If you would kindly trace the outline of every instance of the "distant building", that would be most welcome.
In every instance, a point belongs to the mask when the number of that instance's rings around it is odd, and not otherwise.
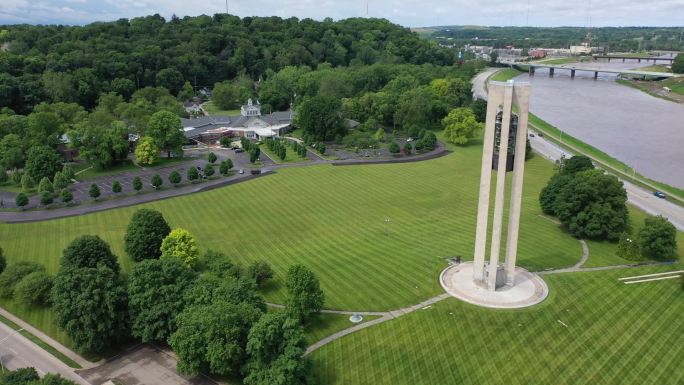
[[[191,115],[200,113],[201,109],[199,103],[192,101],[184,103],[184,108],[187,113]]]
[[[528,55],[533,58],[542,58],[546,57],[546,52],[543,50],[537,49],[533,49],[528,52]]]
[[[254,104],[250,98],[246,105],[242,105],[240,116],[207,116],[191,119],[181,119],[184,132],[187,138],[202,143],[211,143],[227,136],[232,137],[236,136],[259,140],[275,137],[280,137],[290,129],[293,116],[293,111],[276,112],[264,115],[261,114],[261,107],[259,103]]]

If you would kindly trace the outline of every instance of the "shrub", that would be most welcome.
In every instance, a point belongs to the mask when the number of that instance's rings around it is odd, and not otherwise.
[[[227,148],[231,146],[232,142],[232,138],[230,137],[222,137],[219,142],[221,146]]]
[[[32,190],[35,186],[35,182],[33,179],[29,174],[25,173],[24,175],[23,173],[21,180],[21,184],[23,191],[28,192]]]
[[[254,280],[254,281],[260,288],[265,282],[273,277],[273,271],[271,267],[268,263],[261,261],[256,261],[249,265],[246,270],[246,275]]]
[[[47,192],[52,193],[54,192],[53,184],[50,182],[49,178],[45,177],[43,177],[40,181],[38,187],[38,192],[41,193]]]
[[[29,204],[29,200],[28,196],[24,193],[20,193],[16,196],[15,201],[16,205],[21,208]]]
[[[410,143],[409,144],[408,142],[404,144],[403,149],[403,150],[406,155],[410,155],[412,151],[412,147]]]
[[[133,188],[135,191],[139,191],[143,188],[143,184],[141,178],[137,176],[133,178],[132,184]]]
[[[112,185],[112,189],[113,193],[119,194],[118,193],[122,192],[122,186],[120,182],[118,181],[114,181]]]
[[[53,284],[53,277],[46,273],[45,271],[39,270],[26,275],[15,287],[14,292],[14,300],[18,303],[31,306],[41,306],[48,305],[51,300],[51,291]]]
[[[218,158],[217,157],[215,153],[211,152],[210,151],[207,155],[207,161],[212,164],[216,162]]]
[[[60,200],[61,198],[62,202],[67,203],[71,202],[73,199],[73,195],[69,189],[63,189],[60,193]]]
[[[210,177],[214,175],[215,171],[213,167],[213,164],[210,163],[206,165],[204,169],[204,172],[207,177]]]
[[[665,218],[661,216],[649,217],[644,220],[644,225],[639,232],[638,242],[643,256],[647,258],[662,259],[668,259],[674,256],[677,245],[676,239],[677,231],[675,227]]]
[[[192,167],[187,170],[187,179],[192,182],[193,181],[197,180],[199,178],[199,174],[197,169],[194,167]]]
[[[181,181],[182,179],[180,174],[178,171],[174,171],[170,173],[168,178],[170,183],[174,185],[174,186],[178,185]]]
[[[53,203],[54,195],[52,192],[46,191],[44,191],[40,193],[40,200],[41,204],[46,206],[52,203]]]
[[[44,267],[38,264],[31,262],[17,262],[19,263],[9,264],[0,275],[0,297],[5,298],[10,298],[13,296],[16,286],[23,278],[36,271],[43,271]]]
[[[401,150],[399,144],[398,144],[395,142],[394,142],[390,144],[389,148],[389,152],[393,154],[397,154],[400,153]]]
[[[231,159],[227,159],[227,160],[222,161],[220,165],[219,170],[222,175],[228,175],[228,174],[233,167],[233,163]]]
[[[99,187],[97,184],[94,183],[90,185],[89,191],[89,196],[95,200],[101,195],[101,192]]]
[[[151,179],[151,183],[154,188],[158,190],[162,185],[163,183],[163,181],[160,175],[158,174],[154,174]]]

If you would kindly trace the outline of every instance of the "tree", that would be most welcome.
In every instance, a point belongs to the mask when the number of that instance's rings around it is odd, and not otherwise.
[[[628,229],[628,213],[626,205],[627,195],[622,183],[614,176],[605,174],[600,170],[585,170],[572,175],[571,180],[560,189],[553,205],[554,213],[573,235],[582,238],[617,240],[622,232]]]
[[[98,168],[105,169],[111,166],[113,163],[122,161],[128,156],[129,148],[128,134],[129,130],[124,122],[116,120],[113,115],[103,109],[99,109],[90,114],[88,118],[74,127],[68,134],[71,141],[70,147],[78,149],[79,156]]]
[[[95,200],[101,195],[101,192],[99,187],[96,183],[92,183],[89,189],[89,196]]]
[[[676,242],[677,231],[675,227],[665,218],[661,216],[647,217],[644,221],[644,225],[639,232],[638,237],[639,244],[642,254],[645,258],[660,259],[670,259],[675,255],[675,251],[677,247],[677,240]]]
[[[311,98],[303,102],[298,109],[298,113],[296,117],[297,124],[303,129],[305,135],[314,141],[320,141],[331,140],[338,135],[344,136],[346,130],[343,124],[340,112],[341,104],[340,100],[333,97],[320,95]]]
[[[326,146],[323,142],[319,142],[317,146],[317,148],[319,152],[321,155],[325,155],[326,151]],[[306,148],[304,145],[302,149],[302,155],[300,156],[305,157],[306,155]]]
[[[0,246],[0,274],[3,272],[7,265],[6,259],[5,258],[3,249]]]
[[[672,67],[672,71],[675,73],[680,74],[684,73],[684,53],[678,53],[673,62]]]
[[[408,143],[408,142],[404,144],[403,149],[405,155],[410,155],[412,151],[412,147],[410,143]]]
[[[10,133],[3,136],[0,142],[0,165],[10,168],[13,167],[20,167],[24,161],[25,155],[23,150],[24,146],[23,147],[22,139],[19,135]]]
[[[171,231],[163,240],[161,246],[161,258],[176,258],[192,268],[199,258],[199,250],[194,236],[186,230],[181,228],[178,228]]]
[[[67,203],[67,204],[73,200],[73,195],[69,189],[63,189],[60,193],[60,200],[61,198],[62,202]]]
[[[121,193],[122,191],[122,186],[120,182],[118,181],[114,181],[112,184],[112,192],[116,194]]]
[[[140,191],[143,187],[142,179],[139,177],[137,176],[133,178],[132,185],[134,190],[136,191]]]
[[[148,124],[147,135],[151,137],[158,148],[167,152],[167,157],[170,158],[172,153],[178,156],[182,156],[182,147],[186,139],[182,129],[179,117],[171,112],[167,111],[158,111],[151,116]]]
[[[64,164],[62,168],[62,173],[67,180],[67,181],[71,181],[75,177],[75,173],[73,169],[70,165]]]
[[[228,110],[239,108],[250,96],[250,92],[247,88],[236,85],[231,82],[225,81],[226,82],[216,83],[213,89],[212,102],[221,109]]]
[[[211,152],[210,151],[207,155],[207,158],[208,162],[214,164],[217,160],[218,159],[215,153]]]
[[[624,259],[634,261],[638,261],[642,259],[642,256],[639,244],[638,239],[633,239],[628,232],[623,232],[620,237],[617,248],[616,253],[617,256]]]
[[[47,177],[45,177],[40,180],[38,187],[38,193],[42,193],[46,192],[51,194],[55,191],[53,185]]]
[[[158,174],[156,174],[152,176],[151,181],[152,186],[157,190],[162,186],[163,182],[163,181],[160,175]]]
[[[187,179],[192,182],[197,180],[199,178],[199,174],[197,169],[194,167],[190,167],[187,171]]]
[[[594,169],[594,166],[590,158],[583,155],[576,155],[574,156],[563,160],[560,165],[560,173],[564,175],[575,174],[582,171]]]
[[[54,197],[54,193],[48,191],[44,191],[40,193],[40,201],[42,205],[46,206],[52,203],[53,203]]]
[[[31,262],[19,262],[17,263],[9,264],[0,275],[0,298],[11,298],[14,294],[15,289],[18,283],[31,273],[38,271],[43,271],[44,267],[38,264]]]
[[[471,106],[471,108],[477,121],[481,123],[485,123],[486,119],[487,105],[487,101],[479,98],[474,100]]]
[[[310,363],[304,356],[306,345],[303,329],[296,320],[289,318],[285,312],[265,314],[254,325],[250,331],[247,344],[247,351],[250,357],[247,367],[247,375],[244,381],[245,385],[301,385],[313,383],[310,379],[311,369]]]
[[[185,81],[181,90],[178,93],[178,97],[177,95],[178,100],[182,101],[186,101],[194,98],[195,94],[194,90],[192,86],[189,81]]]
[[[14,168],[11,174],[11,176],[10,178],[12,183],[18,186],[21,186],[21,181],[23,177],[23,175],[21,171],[20,171],[16,168]]]
[[[222,175],[228,175],[230,171],[233,167],[233,163],[231,159],[227,159],[223,161],[222,161],[220,165],[219,170]]]
[[[214,175],[215,171],[213,167],[213,164],[209,163],[204,167],[204,172],[206,176],[206,177],[210,177]]]
[[[250,159],[249,159],[251,163],[255,163],[259,158],[260,154],[260,149],[257,145],[251,147],[249,151]]]
[[[165,68],[158,72],[156,76],[156,82],[157,86],[163,87],[167,89],[172,95],[177,95],[183,86],[184,82],[183,75],[177,69],[173,68]]]
[[[159,154],[159,150],[154,141],[150,136],[146,136],[141,138],[135,150],[135,154],[137,163],[143,165],[150,165],[156,162]]]
[[[116,257],[112,252],[110,246],[98,236],[94,235],[84,235],[74,239],[64,250],[60,262],[61,269],[74,268],[94,268],[102,264],[118,274],[119,270],[119,265]]]
[[[177,171],[173,171],[168,175],[169,182],[175,186],[176,186],[180,183],[182,179],[180,173]]]
[[[50,178],[54,176],[56,172],[61,170],[63,166],[61,157],[52,148],[45,146],[36,146],[29,149],[24,172],[35,180],[40,180],[45,177]]]
[[[286,308],[289,314],[294,318],[302,322],[308,319],[311,314],[320,312],[324,302],[324,294],[320,288],[318,280],[312,271],[302,265],[294,265],[289,268],[286,279],[286,285],[288,292],[288,296],[286,304]]]
[[[29,192],[33,190],[35,186],[35,182],[33,178],[29,174],[25,173],[22,177],[21,179],[21,183],[22,189],[24,192]]]
[[[55,313],[57,325],[64,330],[74,343],[76,349],[86,352],[97,353],[101,352],[115,342],[124,338],[127,334],[127,302],[125,286],[118,274],[104,264],[98,264],[97,267],[68,268],[62,267],[56,277],[52,291],[53,307]]]
[[[7,170],[1,165],[0,166],[0,184],[5,184],[3,183],[7,182],[8,178]]]
[[[178,358],[177,370],[182,374],[195,375],[207,370],[214,374],[226,376],[239,374],[247,358],[246,348],[248,333],[252,326],[261,316],[262,311],[246,303],[235,304],[220,300],[208,305],[195,305],[187,307],[176,319],[177,329],[169,339],[169,343],[176,354]]]
[[[68,187],[69,182],[66,176],[63,172],[59,171],[55,173],[53,180],[54,191],[55,190],[60,190],[64,189]]]
[[[14,293],[14,300],[20,304],[30,306],[44,306],[49,304],[51,300],[51,292],[53,284],[53,277],[42,270],[38,270],[27,275],[15,286]]]
[[[400,153],[401,150],[399,144],[395,143],[397,142],[392,142],[389,146],[389,152],[393,154],[397,154]]]
[[[271,267],[267,262],[261,261],[256,261],[249,265],[246,271],[246,275],[254,280],[257,286],[260,287],[267,281],[273,277],[273,271]]]
[[[477,122],[472,109],[462,107],[454,109],[442,120],[445,136],[449,142],[462,145],[468,143],[468,141],[476,136],[477,132],[483,129],[482,123]]]
[[[29,200],[26,194],[24,193],[20,193],[16,195],[15,201],[16,205],[21,208],[23,209],[24,206],[28,205],[29,201]]]
[[[161,255],[161,247],[163,239],[171,233],[171,229],[161,213],[157,211],[149,209],[139,209],[133,215],[127,229],[124,239],[125,252],[135,261],[141,261],[147,259],[158,259]]]
[[[186,291],[194,279],[194,273],[180,261],[175,259],[168,259],[160,260],[152,259],[143,261],[134,265],[130,275],[128,288],[132,335],[144,342],[166,341],[176,329],[176,317],[183,309],[185,304],[183,299]]]

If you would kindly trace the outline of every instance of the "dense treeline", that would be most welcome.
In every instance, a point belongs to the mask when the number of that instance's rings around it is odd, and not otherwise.
[[[0,107],[8,106],[19,113],[29,112],[33,106],[41,102],[75,102],[89,109],[95,106],[98,96],[104,92],[114,91],[127,98],[136,90],[149,86],[164,86],[175,96],[187,80],[195,87],[207,86],[245,74],[256,81],[269,70],[277,71],[288,66],[308,66],[315,68],[322,63],[338,66],[371,64],[379,62],[446,65],[453,63],[453,52],[437,47],[436,43],[423,40],[409,30],[382,19],[349,19],[340,21],[269,17],[239,17],[218,13],[214,17],[206,16],[165,19],[158,15],[78,26],[31,26],[27,25],[5,26],[0,43],[8,42],[8,52],[0,52]]]
[[[544,47],[549,48],[566,48],[571,45],[579,45],[587,37],[587,29],[582,27],[488,27],[441,27],[431,34],[432,38],[444,43],[460,46],[467,44],[480,45],[489,45],[499,48],[510,45],[520,48]],[[669,27],[601,27],[591,29],[592,39],[592,46],[603,46],[614,52],[619,51],[654,50],[682,50],[681,28]]]

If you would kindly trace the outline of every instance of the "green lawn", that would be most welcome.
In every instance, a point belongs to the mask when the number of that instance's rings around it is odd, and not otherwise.
[[[508,69],[504,69],[497,72],[488,79],[491,81],[497,81],[504,82],[513,78],[523,73],[523,72],[517,70],[512,68],[506,68]]]
[[[107,176],[121,174],[133,171],[139,171],[144,168],[131,160],[127,160],[113,165],[105,169],[90,166],[87,164],[80,165],[76,171],[79,172],[76,176],[77,179],[82,181],[102,176]],[[197,157],[187,156],[187,155],[182,158],[173,157],[168,159],[164,154],[152,165],[143,167],[146,169],[152,169],[164,167],[177,163],[179,163],[195,159]]]
[[[564,58],[558,58],[541,60],[535,63],[554,65],[558,65],[574,63],[578,62],[578,58],[574,57],[568,57]]]
[[[0,224],[0,242],[10,263],[20,260],[36,261],[45,265],[49,272],[56,272],[61,252],[74,237],[85,234],[97,234],[110,243],[126,272],[130,270],[132,262],[123,252],[123,234],[132,214],[138,208],[146,207],[161,210],[172,227],[185,227],[197,237],[201,250],[216,249],[223,251],[235,261],[245,264],[255,260],[265,260],[272,264],[277,277],[266,293],[268,301],[282,303],[285,298],[283,278],[288,267],[295,263],[306,264],[316,273],[326,294],[326,308],[352,310],[390,310],[417,303],[442,292],[437,278],[446,265],[445,258],[459,255],[469,260],[473,248],[481,153],[481,146],[477,144],[455,148],[450,155],[425,162],[341,167],[322,165],[281,169],[276,174],[240,184],[196,194],[125,208],[43,222],[20,224]],[[527,163],[518,262],[530,270],[569,267],[581,258],[581,245],[555,224],[539,215],[538,193],[553,173],[553,165],[537,156]],[[68,344],[66,337],[55,328],[50,310],[26,310],[4,300],[0,304],[57,339]]]
[[[266,144],[261,144],[259,147],[263,153],[264,153],[277,164],[289,163],[306,162],[310,159],[301,157],[286,143],[286,155],[285,159],[281,160],[278,156],[271,151]]]
[[[684,295],[678,280],[660,281],[629,285],[618,282],[616,278],[684,268],[681,264],[665,268],[645,268],[545,276],[550,292],[549,298],[541,304],[525,310],[497,310],[481,308],[453,299],[447,299],[426,310],[420,310],[403,317],[359,331],[325,346],[313,353],[314,368],[323,384],[421,385],[448,384],[673,384],[681,384],[684,377],[684,368],[681,363],[684,352]]]
[[[653,72],[673,72],[667,66],[663,65],[649,65],[651,66],[641,67],[638,69],[642,71]]]
[[[224,110],[215,105],[212,101],[209,101],[205,103],[204,102],[203,109],[210,115],[233,116],[240,115],[240,109],[228,110]]]

